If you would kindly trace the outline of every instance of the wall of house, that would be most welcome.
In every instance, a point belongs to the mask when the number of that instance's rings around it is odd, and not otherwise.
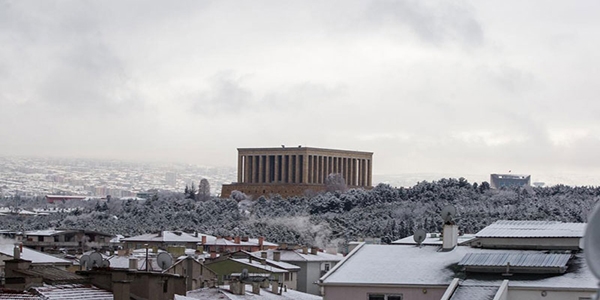
[[[220,261],[214,262],[205,265],[219,275],[218,276],[218,284],[226,284],[229,282],[223,279],[223,275],[229,275],[232,273],[241,273],[243,269],[247,269],[249,273],[268,273],[267,271],[251,266],[239,263],[235,261],[229,260],[224,260]],[[272,273],[271,275],[275,278],[279,278],[279,276],[283,277],[283,274]],[[283,278],[280,279],[283,280]]]
[[[586,299],[586,297],[593,299],[592,295],[597,291],[593,289],[585,290],[584,289],[578,290],[565,291],[555,290],[545,289],[547,290],[539,289],[517,289],[513,287],[509,287],[508,294],[508,300],[518,300],[522,299],[535,300],[575,300]]]
[[[301,269],[297,273],[297,290],[305,293],[309,293],[307,291],[307,284],[308,280],[307,271],[307,263],[305,262],[299,262],[293,261],[295,262],[289,262],[287,263],[291,263],[300,267]]]
[[[182,262],[177,264],[172,268],[167,271],[167,273],[181,275],[186,277],[187,290],[193,290],[205,287],[212,287],[214,283],[216,283],[217,278],[217,274],[213,272],[200,263],[191,259],[187,259]]]
[[[320,295],[320,286],[314,283],[318,282],[321,276],[321,264],[320,260],[315,262],[308,262],[306,266],[307,273],[306,276],[306,293],[316,295]]]
[[[295,290],[297,290],[297,283],[298,273],[296,272],[289,272],[288,279],[289,277],[289,280],[284,280],[283,284],[287,286],[287,288]],[[282,277],[285,279],[285,275]]]
[[[435,286],[413,287],[389,287],[367,286],[325,286],[324,291],[323,300],[367,300],[369,294],[401,294],[405,300],[439,300],[442,296],[447,288],[447,286]]]

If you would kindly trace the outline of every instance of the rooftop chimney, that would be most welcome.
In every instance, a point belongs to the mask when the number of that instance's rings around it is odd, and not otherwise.
[[[303,246],[302,250],[302,254],[306,254],[304,255],[308,254],[308,247],[307,246]]]
[[[130,298],[130,281],[126,280],[121,280],[117,281],[113,281],[113,294],[114,300],[129,300]]]
[[[13,253],[13,258],[16,259],[20,259],[21,257],[21,250],[19,244],[15,244],[14,246]]]
[[[261,258],[267,259],[267,254],[269,254],[265,251],[262,251],[261,254]]]
[[[201,241],[202,245],[205,245],[207,240],[207,238],[204,234],[201,238]]]
[[[316,255],[317,255],[318,251],[318,247],[311,247],[311,254]]]
[[[259,237],[258,240],[258,245],[260,248],[261,249],[262,249],[264,241],[264,237]]]
[[[240,244],[241,240],[241,237],[240,236],[236,236],[234,241],[236,244]]]
[[[136,258],[129,258],[129,270],[132,271],[137,271],[138,269],[138,259]]]
[[[454,249],[457,245],[458,241],[458,225],[452,224],[444,224],[443,231],[443,245],[442,250],[445,251],[450,251]]]
[[[281,252],[278,251],[274,251],[273,254],[273,260],[276,261],[280,261],[281,257]]]

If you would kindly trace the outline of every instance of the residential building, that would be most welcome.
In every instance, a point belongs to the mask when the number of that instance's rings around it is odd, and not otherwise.
[[[301,269],[297,266],[280,261],[276,261],[263,258],[243,251],[224,255],[211,261],[207,261],[205,265],[218,274],[218,284],[229,284],[231,281],[232,274],[241,273],[245,270],[249,273],[257,274],[278,282],[292,287],[296,287],[296,281],[298,277],[297,272]]]
[[[372,184],[372,152],[367,152],[304,147],[288,147],[282,146],[282,148],[238,148],[238,163],[237,182],[222,186],[221,197],[230,197],[232,191],[236,190],[255,197],[273,195],[277,194],[286,197],[303,194],[308,191],[318,192],[325,190],[325,185],[328,175],[333,173],[341,175],[345,180],[346,185],[351,188],[370,188]]]
[[[254,252],[255,255],[263,255],[270,259],[289,263],[299,267],[297,282],[297,290],[306,293],[320,296],[321,292],[318,283],[320,277],[333,268],[339,262],[344,258],[340,255],[322,252],[316,247],[304,247],[300,249],[285,249],[269,250],[258,252]]]
[[[208,287],[214,287],[217,282],[217,278],[218,274],[207,267],[200,261],[190,256],[188,256],[179,260],[168,269],[164,271],[164,273],[173,274],[177,274],[186,277],[186,290],[188,291]]]
[[[532,240],[543,241],[529,233],[529,237],[517,238],[510,243],[494,243],[492,248],[471,247],[469,244],[477,245],[477,238],[460,246],[452,235],[444,237],[443,245],[374,245],[360,244],[337,265],[320,279],[324,294],[324,300],[351,299],[370,300],[430,299],[458,300],[463,299],[570,299],[574,300],[589,299],[597,288],[597,281],[586,265],[581,248],[568,250],[561,245],[570,245],[570,237],[565,237],[565,241],[557,241],[558,249],[551,244],[542,243],[532,251]],[[513,236],[518,236],[519,231],[527,232],[531,228],[543,228],[550,225],[544,221],[530,221],[538,224],[512,223]],[[492,224],[480,232],[490,232],[499,225]],[[567,227],[578,227],[567,223]],[[454,243],[448,248],[446,243]]]
[[[31,249],[17,245],[19,253],[19,258],[21,259],[30,261],[32,266],[50,266],[55,267],[59,269],[65,270],[72,266],[72,262],[67,260],[56,257]],[[4,272],[5,261],[15,259],[15,245],[11,244],[0,244],[0,272]]]
[[[108,250],[112,248],[110,241],[114,236],[113,235],[94,231],[84,230],[58,229],[50,229],[46,230],[28,231],[16,235],[17,242],[21,242],[24,246],[44,252],[51,253],[82,253],[93,249],[98,250]]]

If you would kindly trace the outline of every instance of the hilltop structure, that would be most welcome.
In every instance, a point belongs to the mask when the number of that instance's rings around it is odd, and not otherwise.
[[[505,174],[490,174],[490,184],[492,188],[497,189],[504,187],[512,187],[516,186],[518,187],[527,186],[531,186],[531,175],[527,175]]]
[[[237,182],[223,186],[221,196],[229,197],[234,190],[256,197],[278,194],[284,197],[304,194],[307,190],[311,190],[316,192],[325,190],[327,177],[331,174],[340,174],[345,180],[346,185],[351,188],[361,187],[370,188],[372,184],[372,152],[367,152],[304,147],[287,147],[283,146],[279,148],[238,148],[238,163]]]

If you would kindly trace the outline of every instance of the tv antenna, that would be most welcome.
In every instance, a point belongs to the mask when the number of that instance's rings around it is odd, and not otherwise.
[[[102,265],[102,261],[103,259],[101,254],[97,252],[94,252],[89,255],[90,261],[90,267],[99,267]]]
[[[413,238],[417,245],[418,246],[420,246],[423,241],[425,240],[427,233],[424,229],[416,229],[414,233]]]
[[[456,216],[457,212],[456,207],[450,204],[451,205],[447,205],[442,209],[441,213],[442,219],[443,219],[445,224],[452,224],[454,223],[454,219]]]
[[[167,269],[172,265],[173,261],[171,255],[166,252],[161,252],[157,257],[157,263],[162,270],[166,270]]]
[[[90,256],[88,255],[82,255],[79,260],[80,264],[80,266],[82,269],[89,270],[90,268]]]

